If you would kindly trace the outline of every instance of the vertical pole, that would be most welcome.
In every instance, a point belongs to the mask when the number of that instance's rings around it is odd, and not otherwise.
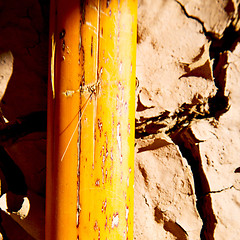
[[[51,6],[50,31],[51,36],[50,53],[50,60],[51,70],[49,74],[48,105],[47,181],[46,212],[46,240],[65,239],[81,239],[85,240],[94,239],[133,239],[133,211],[134,151],[135,73],[136,51],[136,30],[137,0],[91,0],[87,1],[73,0],[52,0]]]

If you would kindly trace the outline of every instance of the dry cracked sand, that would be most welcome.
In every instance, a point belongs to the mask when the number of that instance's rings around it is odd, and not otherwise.
[[[240,233],[240,100],[240,37],[239,9],[240,1],[236,0],[138,0],[137,70],[136,74],[138,85],[136,89],[136,127],[134,240],[186,240],[223,240],[227,239],[238,240]],[[5,239],[16,240],[44,239],[44,218],[46,125],[41,123],[45,120],[46,102],[48,35],[48,18],[49,0],[10,0],[0,2],[0,74],[1,118],[0,157],[1,195],[8,191],[22,195],[28,190],[30,201],[35,212],[30,220],[22,221],[15,217],[11,218],[1,211],[1,231]],[[6,118],[9,122],[9,130],[4,129]]]

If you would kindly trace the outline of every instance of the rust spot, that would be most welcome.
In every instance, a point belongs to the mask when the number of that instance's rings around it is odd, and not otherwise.
[[[89,220],[90,222],[91,215],[90,211],[89,214]]]
[[[105,231],[108,225],[108,219],[106,215],[105,227]]]
[[[95,182],[95,186],[99,187],[100,185],[100,179],[97,179]]]
[[[103,26],[101,29],[101,36],[103,36]]]
[[[106,168],[105,175],[105,180],[107,180],[107,178],[108,172]]]
[[[129,109],[128,108],[128,103],[126,101],[124,105],[125,105],[125,110]]]
[[[104,152],[105,148],[103,144],[102,149],[100,153],[100,157],[102,154],[102,161],[104,167],[105,163],[106,157]]]
[[[101,136],[102,130],[102,126],[103,126],[102,122],[98,119],[98,126],[100,133],[100,138]]]
[[[107,202],[107,200],[106,200],[102,202],[102,212],[106,212]]]
[[[100,230],[99,228],[98,235],[98,240],[102,239],[100,237]]]
[[[111,149],[110,158],[113,162],[113,149]]]
[[[102,166],[102,184],[104,184],[104,168]]]
[[[121,90],[122,88],[122,84],[119,80],[118,85],[118,89]],[[122,60],[120,63],[121,66],[122,62]]]
[[[106,145],[106,158],[108,157],[108,149]],[[107,145],[107,144],[106,144]]]
[[[96,142],[96,130],[94,133],[94,139]]]
[[[91,58],[93,55],[93,35],[91,38]]]

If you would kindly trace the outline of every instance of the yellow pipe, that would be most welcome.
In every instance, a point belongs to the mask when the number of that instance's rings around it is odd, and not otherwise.
[[[65,239],[133,239],[133,214],[134,148],[135,77],[136,47],[136,31],[137,1],[129,0],[118,1],[104,0],[81,1],[77,0],[52,1],[50,31],[52,38],[50,46],[52,52],[50,59],[51,70],[49,75],[48,108],[48,134],[47,167],[46,225],[46,240]]]

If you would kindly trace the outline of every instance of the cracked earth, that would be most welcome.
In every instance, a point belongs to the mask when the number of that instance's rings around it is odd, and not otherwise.
[[[210,0],[139,0],[138,5],[137,70],[136,76],[138,85],[136,89],[136,127],[134,240],[179,239],[198,240],[227,239],[238,240],[240,232],[240,163],[239,158],[240,144],[240,85],[239,0],[214,1]],[[1,108],[0,163],[1,191],[0,204],[2,209],[3,197],[5,193],[10,194],[14,200],[20,195],[20,203],[27,192],[34,211],[27,222],[1,212],[1,225],[0,230],[4,239],[17,240],[44,239],[45,158],[46,134],[46,98],[48,38],[48,18],[49,0],[34,0],[22,1],[10,0],[0,4],[0,26],[1,30],[0,45],[0,86]],[[12,207],[16,210],[16,200]]]
[[[239,169],[240,111],[238,102],[240,97],[238,60],[240,55],[238,1],[167,1],[139,1],[137,76],[139,83],[136,100],[136,184],[135,239],[202,239],[206,240],[219,239],[238,239],[239,231],[239,203],[240,198],[239,185]]]

